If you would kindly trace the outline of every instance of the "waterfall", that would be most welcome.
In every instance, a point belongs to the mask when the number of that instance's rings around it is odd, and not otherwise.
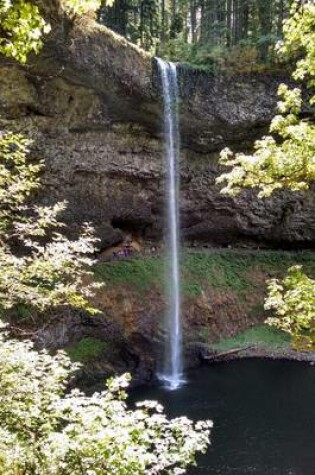
[[[164,127],[166,148],[167,188],[166,192],[167,198],[167,229],[168,259],[169,265],[168,269],[169,287],[169,303],[166,317],[167,325],[167,335],[164,370],[161,378],[167,385],[171,389],[176,389],[183,383],[182,338],[180,296],[179,255],[179,165],[180,146],[178,118],[178,90],[176,65],[157,58],[157,62],[162,83],[164,108]]]

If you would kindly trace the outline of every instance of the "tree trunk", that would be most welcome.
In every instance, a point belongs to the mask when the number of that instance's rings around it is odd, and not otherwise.
[[[196,1],[194,0],[190,0],[190,25],[191,39],[193,44],[195,44],[197,41],[197,20],[196,15],[197,11],[196,6]]]
[[[161,0],[161,27],[160,40],[161,44],[164,44],[166,40],[166,19],[165,4],[165,0]]]
[[[268,57],[269,47],[268,34],[269,36],[271,32],[272,22],[271,14],[272,0],[257,0],[258,14],[260,25],[260,31],[261,37],[266,40],[261,42],[260,51],[260,58],[262,61],[266,61]]]
[[[226,12],[226,43],[227,47],[230,47],[232,44],[232,35],[233,37],[232,30],[232,0],[227,0],[226,7],[227,11]]]

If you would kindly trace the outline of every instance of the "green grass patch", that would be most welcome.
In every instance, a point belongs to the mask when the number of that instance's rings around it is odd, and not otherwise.
[[[193,283],[206,284],[217,289],[224,289],[228,288],[232,289],[238,293],[245,290],[249,287],[250,283],[245,275],[245,271],[250,267],[251,263],[249,256],[239,256],[216,252],[211,253],[199,252],[187,252],[183,261],[183,270],[184,280],[191,285]]]
[[[163,260],[157,257],[143,258],[131,258],[133,259],[120,260],[102,263],[98,263],[94,268],[94,273],[97,278],[105,283],[109,286],[114,286],[119,285],[128,286],[139,291],[147,291],[154,287],[162,285],[164,273]]]
[[[306,272],[311,276],[315,276],[315,254],[310,252],[299,252],[293,253],[277,251],[240,251],[228,250],[210,251],[204,250],[202,251],[188,251],[184,254],[182,266],[183,280],[183,287],[189,290],[193,289],[193,294],[197,295],[198,291],[201,293],[203,286],[207,285],[215,289],[222,290],[228,289],[237,294],[241,299],[249,291],[254,291],[257,284],[250,273],[258,270],[266,274],[266,276],[283,277],[287,269],[293,265],[300,264],[304,267]]]
[[[183,282],[181,284],[181,289],[184,295],[192,297],[197,297],[200,295],[201,295],[203,287],[202,286],[200,283],[194,283],[190,281],[190,282],[183,280]]]
[[[224,339],[217,343],[211,345],[211,349],[213,349],[222,352],[227,351],[231,349],[242,348],[249,346],[255,346],[256,348],[260,348],[268,350],[281,350],[289,348],[291,340],[291,337],[286,333],[272,328],[265,325],[256,325],[235,336]]]
[[[107,345],[105,342],[93,337],[86,337],[66,349],[66,351],[71,359],[73,361],[85,363],[99,356],[103,352]]]
[[[182,287],[184,295],[195,297],[201,295],[203,288],[208,287],[223,291],[229,290],[238,295],[241,301],[247,292],[257,292],[257,285],[261,286],[261,282],[255,282],[253,276],[258,271],[266,274],[266,278],[271,277],[283,277],[290,266],[298,264],[303,265],[305,271],[310,277],[315,277],[315,253],[307,251],[296,252],[272,251],[207,250],[184,250],[181,262]],[[94,268],[95,276],[109,287],[126,286],[142,294],[154,288],[162,290],[168,287],[166,282],[165,259],[161,256],[152,256],[150,257],[138,257],[130,259],[99,263]]]

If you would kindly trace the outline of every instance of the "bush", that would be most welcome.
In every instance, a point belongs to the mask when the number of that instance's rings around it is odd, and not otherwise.
[[[182,39],[177,38],[169,41],[160,49],[159,54],[167,60],[184,63],[195,69],[211,72],[212,71],[222,71],[232,73],[243,73],[267,70],[265,69],[275,68],[274,58],[269,57],[274,63],[263,61],[265,62],[259,62],[259,45],[244,42],[231,48],[219,45],[215,46],[210,43],[198,44],[193,45],[186,42]]]
[[[139,404],[137,410],[129,410],[126,405],[124,388],[128,387],[128,376],[124,376],[110,380],[106,390],[89,398],[77,389],[65,395],[66,387],[70,377],[78,367],[61,351],[55,356],[50,356],[46,351],[38,352],[34,350],[31,343],[6,339],[4,332],[0,336],[0,473],[8,475],[91,475],[146,475],[162,473],[175,474],[184,473],[187,465],[194,462],[195,453],[199,451],[204,452],[208,444],[211,421],[194,423],[184,417],[168,420],[163,411],[162,406],[152,401]]]

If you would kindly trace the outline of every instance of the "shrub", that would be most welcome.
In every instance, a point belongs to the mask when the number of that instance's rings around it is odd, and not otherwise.
[[[199,451],[204,452],[208,444],[211,422],[198,422],[194,424],[185,417],[168,420],[160,405],[152,401],[140,402],[136,410],[129,410],[126,405],[124,388],[128,386],[128,376],[124,376],[110,380],[106,390],[88,397],[76,389],[66,395],[65,390],[70,377],[78,367],[61,351],[55,356],[50,356],[46,351],[38,352],[34,350],[31,343],[6,339],[4,332],[0,335],[0,473],[8,475],[89,475],[151,475],[160,473],[177,474],[184,473],[187,465],[194,462],[195,453]]]

